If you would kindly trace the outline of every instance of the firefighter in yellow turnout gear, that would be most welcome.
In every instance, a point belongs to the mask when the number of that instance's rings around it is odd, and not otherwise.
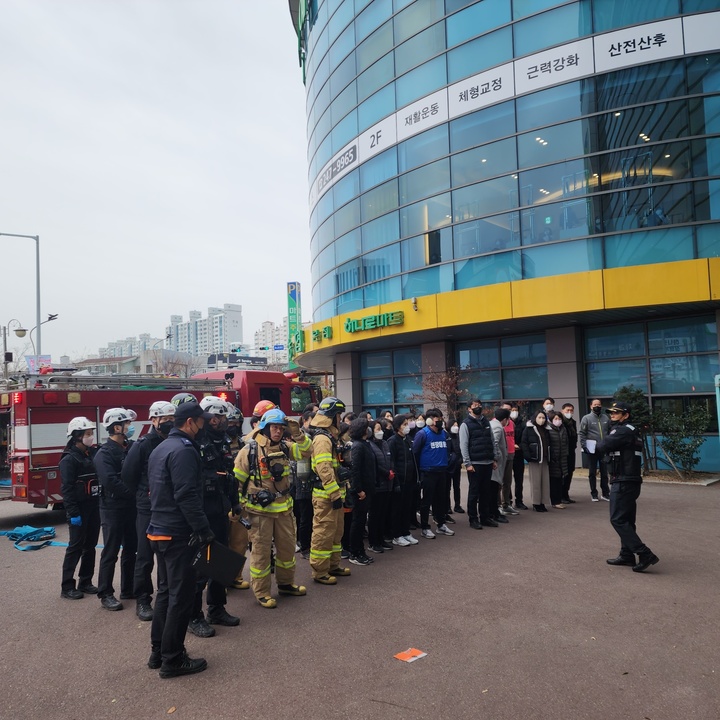
[[[251,525],[248,532],[252,548],[250,558],[250,572],[252,589],[260,605],[266,608],[275,608],[278,602],[271,595],[271,548],[274,540],[276,553],[275,574],[279,594],[299,596],[306,594],[306,587],[294,585],[295,565],[295,527],[292,498],[290,494],[290,461],[309,457],[312,451],[310,438],[303,433],[296,421],[288,420],[282,410],[276,408],[266,411],[256,428],[244,438],[245,445],[235,458],[235,475],[239,482],[241,499]],[[294,442],[282,440],[286,428],[290,430]]]
[[[350,575],[350,569],[340,567],[342,546],[341,542],[344,530],[344,518],[343,503],[346,491],[346,483],[339,478],[339,460],[337,451],[338,433],[340,418],[345,409],[344,403],[336,398],[330,397],[322,401],[316,414],[310,424],[312,438],[312,469],[317,477],[313,491],[312,501],[314,513],[310,557],[313,581],[330,586],[337,583],[336,577]]]

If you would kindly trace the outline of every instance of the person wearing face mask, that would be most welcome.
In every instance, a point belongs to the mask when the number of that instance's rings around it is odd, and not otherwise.
[[[378,420],[371,424],[368,429],[369,446],[375,457],[376,463],[376,474],[375,491],[371,496],[368,517],[368,539],[371,552],[380,554],[393,549],[392,542],[385,539],[385,531],[387,515],[390,507],[391,493],[399,494],[401,491],[399,483],[395,477],[391,453],[384,436],[383,424]]]
[[[515,445],[515,454],[513,460],[512,470],[515,488],[514,499],[514,506],[515,510],[528,510],[527,506],[523,503],[523,493],[525,466],[525,462],[521,444],[523,432],[526,425],[525,421],[520,417],[519,406],[516,404],[511,404],[510,420],[514,423]]]
[[[348,430],[348,436],[352,441],[350,471],[351,478],[349,491],[354,500],[351,516],[351,524],[348,541],[349,553],[349,561],[353,564],[360,566],[372,565],[373,559],[367,555],[363,536],[368,516],[368,511],[376,490],[378,468],[375,454],[370,446],[369,433],[371,429],[365,417],[353,419]]]
[[[98,596],[104,609],[115,611],[123,610],[123,605],[114,595],[113,579],[119,553],[122,546],[120,595],[121,599],[134,599],[133,591],[135,556],[137,545],[135,495],[122,481],[121,474],[128,447],[132,423],[138,417],[134,411],[123,408],[111,408],[104,413],[102,423],[109,437],[95,454],[94,463],[100,486],[100,512],[104,546],[100,558],[98,576]]]
[[[137,552],[135,562],[133,585],[133,594],[136,600],[136,614],[141,621],[152,621],[152,600],[153,590],[152,573],[154,565],[153,553],[147,535],[147,529],[150,519],[150,506],[148,476],[148,463],[150,454],[168,435],[174,424],[175,405],[166,401],[155,401],[149,409],[150,430],[129,448],[121,472],[122,482],[135,497],[136,517]]]
[[[578,440],[577,424],[573,417],[574,407],[571,403],[564,403],[562,409],[563,423],[568,435],[568,472],[563,481],[563,491],[562,500],[563,504],[573,504],[577,501],[571,499],[569,493],[576,462],[576,451]]]
[[[553,507],[557,509],[566,509],[562,502],[563,494],[563,483],[568,471],[568,450],[569,444],[568,437],[561,413],[552,411],[547,414],[548,421],[547,425],[549,442],[549,470],[550,500]]]
[[[63,502],[69,525],[69,540],[62,567],[61,597],[69,599],[82,599],[85,594],[97,594],[97,588],[91,584],[95,566],[95,548],[100,532],[99,497],[99,487],[93,463],[96,424],[84,417],[76,417],[69,422],[67,430],[67,442],[59,463]],[[73,575],[80,562],[77,588]]]
[[[409,416],[402,414],[397,414],[393,420],[394,435],[387,441],[391,454],[397,480],[401,489],[400,494],[393,494],[391,501],[391,515],[393,544],[402,547],[418,544],[418,540],[411,534],[411,524],[414,524],[416,518],[417,468],[415,457],[412,452],[412,444],[409,439]]]
[[[499,407],[507,411],[507,419],[504,425],[504,429],[507,452],[507,457],[502,478],[501,501],[502,501],[500,512],[501,516],[510,515],[518,515],[519,513],[512,505],[512,486],[514,459],[516,450],[516,430],[514,421],[511,416],[512,414],[512,407],[510,403],[506,402],[502,402]]]
[[[555,401],[552,397],[548,397],[543,400],[543,409],[547,417],[550,412],[554,411],[554,405]]]
[[[496,523],[509,524],[504,512],[502,512],[501,496],[505,467],[508,460],[507,439],[505,428],[510,419],[509,416],[511,410],[499,406],[494,409],[494,416],[490,421],[494,444],[498,451],[498,458],[492,473],[492,485],[494,486],[495,500],[491,510],[491,517]]]
[[[529,476],[531,485],[533,508],[536,512],[547,512],[546,503],[550,502],[549,485],[549,475],[548,456],[549,444],[548,431],[546,427],[547,417],[543,410],[534,414],[528,422],[523,432],[521,444],[524,457],[528,464]]]
[[[191,615],[196,587],[196,574],[192,564],[198,548],[209,544],[215,539],[203,507],[202,463],[199,446],[194,440],[212,416],[204,412],[195,398],[194,400],[177,404],[174,419],[174,426],[167,438],[150,455],[148,466],[148,479],[150,491],[151,517],[147,532],[155,556],[157,568],[157,593],[151,628],[151,653],[147,663],[150,669],[160,669],[159,676],[164,679],[197,673],[208,668],[204,658],[190,658],[185,650],[184,641]]]
[[[230,441],[230,447],[234,458],[237,453],[242,447],[242,426],[244,419],[241,411],[231,403],[227,403],[228,407],[227,426],[225,432]]]
[[[447,488],[447,515],[450,522],[456,522],[450,517],[453,513],[464,514],[464,510],[461,505],[461,487],[462,455],[460,445],[459,433],[462,420],[458,413],[450,427],[449,442],[450,450],[453,461],[448,473]],[[455,504],[451,503],[451,491],[453,498]]]
[[[589,482],[592,501],[599,502],[596,480],[596,475],[599,468],[601,487],[601,499],[610,502],[607,469],[601,455],[596,452],[597,443],[601,442],[609,434],[609,418],[603,411],[600,399],[591,399],[590,408],[591,412],[582,418],[578,431],[578,438],[583,452],[587,454],[588,462]]]

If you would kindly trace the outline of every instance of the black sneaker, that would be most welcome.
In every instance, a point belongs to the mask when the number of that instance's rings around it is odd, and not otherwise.
[[[473,529],[481,530],[483,528],[482,527],[481,523],[477,520],[470,520],[470,527]]]
[[[212,625],[218,625],[230,627],[234,627],[240,625],[240,618],[229,614],[223,606],[217,607],[208,607],[207,622]]]
[[[514,504],[515,508],[518,510],[526,510],[529,508],[521,501],[516,500]]]
[[[369,549],[370,550],[375,553],[380,554],[384,553],[384,551],[385,551],[383,547],[379,545],[374,545],[376,546],[370,546]]]
[[[349,562],[356,565],[366,566],[372,563],[372,560],[368,556],[364,555],[350,555]]]
[[[454,508],[454,512],[460,514],[464,514],[465,512],[463,508],[459,505],[456,505]]]
[[[215,630],[210,627],[204,616],[191,620],[188,626],[188,630],[197,637],[206,638],[215,636]]]
[[[306,560],[309,560],[310,558],[310,550],[301,550],[300,553],[302,558]]]
[[[85,594],[97,595],[98,591],[98,587],[91,584],[79,586],[76,588]]]
[[[393,550],[393,546],[391,541],[388,541],[384,540],[382,544],[383,549],[389,551]]]
[[[84,593],[78,589],[73,588],[68,590],[61,590],[61,597],[67,599],[84,599]]]
[[[150,656],[147,663],[148,668],[153,669],[159,669],[162,664],[161,651],[158,647],[157,649],[152,649]]]
[[[448,516],[447,516],[445,520],[446,523],[452,524],[456,524],[456,522],[452,517]]]
[[[481,523],[483,527],[499,527],[498,523],[493,520],[494,519],[489,519],[481,522]]]
[[[207,669],[207,661],[203,658],[192,659],[185,653],[177,664],[167,664],[163,663],[159,672],[159,677],[163,679],[198,673]]]
[[[153,618],[153,609],[150,603],[146,602],[138,602],[136,610],[136,614],[138,618],[142,621],[151,621]]]
[[[123,609],[123,604],[112,595],[101,598],[101,606],[108,610],[114,611],[118,611]]]
[[[508,524],[509,524],[509,521],[505,516],[501,515],[493,519],[497,522],[495,523]]]
[[[351,555],[349,551],[345,549],[344,548],[341,552],[341,559],[348,559],[352,556]],[[308,559],[309,557],[309,552],[308,554]]]

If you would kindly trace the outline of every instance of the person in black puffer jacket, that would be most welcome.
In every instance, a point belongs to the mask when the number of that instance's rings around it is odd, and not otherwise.
[[[549,441],[549,468],[550,496],[552,506],[558,509],[564,509],[566,505],[562,504],[564,480],[568,473],[568,461],[569,443],[567,431],[563,424],[562,414],[551,410],[548,414],[548,421],[547,425]]]
[[[460,514],[464,514],[464,510],[461,506],[461,495],[460,488],[462,465],[462,458],[459,435],[459,427],[464,418],[461,413],[457,413],[454,418],[449,418],[449,437],[448,441],[450,449],[451,457],[454,457],[454,461],[448,472],[448,481],[447,485],[448,501],[448,508],[447,513],[449,517],[454,512]],[[451,490],[454,502],[451,502]]]
[[[386,519],[390,506],[390,494],[394,492],[399,494],[401,492],[399,483],[395,478],[391,454],[387,443],[384,439],[384,429],[380,420],[376,420],[372,425],[372,434],[369,439],[369,446],[375,455],[377,466],[375,493],[372,497],[369,510],[368,523],[369,545],[371,550],[376,553],[382,553],[386,550],[393,550],[393,544],[384,538]]]
[[[377,466],[375,454],[369,446],[368,435],[369,426],[366,417],[354,419],[350,424],[348,435],[352,442],[351,453],[351,483],[350,492],[354,499],[354,506],[352,512],[352,520],[349,536],[350,562],[357,565],[369,565],[372,561],[366,554],[363,536],[368,514],[368,509],[376,488]]]
[[[545,503],[549,502],[549,467],[548,463],[549,441],[546,426],[547,418],[544,411],[540,411],[531,415],[531,419],[527,423],[523,432],[521,444],[523,455],[528,464],[529,476],[532,492],[533,509],[538,512],[547,512]]]
[[[418,540],[411,534],[410,525],[415,523],[416,513],[417,479],[418,475],[415,457],[412,452],[412,445],[409,439],[409,415],[399,414],[394,417],[393,422],[394,435],[387,441],[397,481],[400,487],[400,493],[392,493],[390,514],[392,526],[393,545],[405,546],[418,544]]]

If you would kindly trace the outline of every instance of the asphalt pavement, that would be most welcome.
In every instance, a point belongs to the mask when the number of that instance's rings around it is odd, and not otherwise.
[[[353,575],[330,588],[311,583],[307,562],[298,556],[297,580],[309,587],[305,598],[280,598],[277,610],[262,609],[249,591],[229,591],[228,610],[242,617],[240,628],[217,627],[216,638],[187,637],[188,652],[208,659],[207,672],[163,681],[147,666],[150,624],[138,621],[132,600],[121,613],[104,611],[95,597],[74,601],[60,599],[60,571],[64,549],[57,547],[19,553],[7,539],[0,537],[0,666],[1,674],[0,717],[4,720],[106,718],[243,719],[338,719],[460,718],[594,720],[717,720],[720,716],[717,621],[720,485],[705,487],[645,483],[639,502],[638,532],[661,560],[643,575],[604,563],[618,552],[618,540],[608,521],[608,503],[592,503],[582,478],[573,480],[575,505],[543,514],[525,511],[500,528],[470,529],[466,516],[456,515],[455,537],[441,537],[377,556],[372,567],[351,566]],[[10,501],[0,503],[0,530],[25,524],[57,527],[58,541],[68,539],[63,513],[37,510]],[[413,646],[428,654],[411,664],[393,656]]]

